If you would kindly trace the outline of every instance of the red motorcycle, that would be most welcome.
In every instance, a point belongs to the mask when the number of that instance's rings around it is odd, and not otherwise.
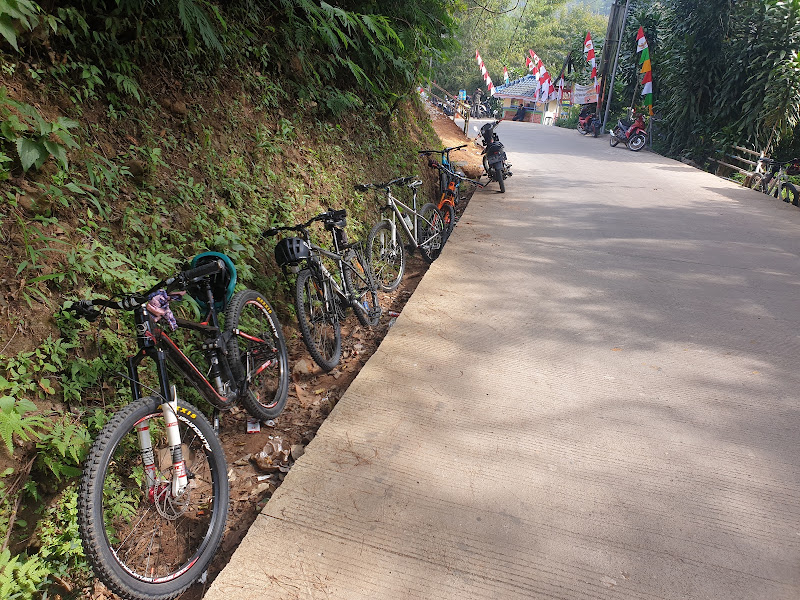
[[[610,133],[610,144],[613,148],[621,141],[625,143],[629,150],[634,151],[638,151],[642,149],[646,142],[646,132],[643,114],[637,114],[635,121],[629,121],[619,120],[617,125]]]
[[[579,116],[579,121],[577,127],[578,132],[583,135],[590,133],[592,133],[594,137],[597,137],[602,127],[601,122],[595,112],[590,109],[584,109]]]

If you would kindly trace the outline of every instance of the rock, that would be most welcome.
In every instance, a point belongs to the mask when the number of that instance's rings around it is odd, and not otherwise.
[[[301,444],[293,444],[291,448],[290,452],[293,459],[296,460],[300,458],[305,452],[305,447]]]
[[[295,362],[295,364],[292,369],[292,373],[295,375],[299,374],[306,375],[310,375],[313,371],[313,367],[308,360],[303,358]]]
[[[252,455],[251,454],[247,454],[234,462],[233,465],[236,466],[244,466],[248,465],[252,457]]]
[[[146,172],[146,166],[144,162],[140,160],[136,159],[132,159],[127,161],[124,165],[129,171],[134,180],[139,181],[143,179]]]
[[[188,109],[186,105],[183,101],[177,100],[171,104],[170,108],[176,115],[181,116],[186,116],[188,113]]]

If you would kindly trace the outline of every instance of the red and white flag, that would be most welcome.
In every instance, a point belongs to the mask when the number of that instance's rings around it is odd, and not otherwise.
[[[587,35],[584,44],[584,51],[587,61],[592,66],[591,76],[594,82],[595,92],[599,94],[599,91],[597,81],[597,73],[595,53],[590,33],[587,30]]]
[[[538,102],[548,102],[556,97],[556,91],[552,79],[541,60],[535,52],[529,50],[532,59],[532,64],[536,64],[533,68],[539,83],[536,97]],[[531,68],[530,63],[528,68]]]
[[[503,70],[504,81],[507,85],[509,81],[509,75],[508,70],[504,65]]]
[[[486,68],[482,59],[477,49],[475,55],[483,77],[488,91],[490,96],[494,96],[494,86]]]

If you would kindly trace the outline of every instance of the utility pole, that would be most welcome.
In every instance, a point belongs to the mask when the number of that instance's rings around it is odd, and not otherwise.
[[[607,100],[602,127],[604,132],[606,130],[606,126],[610,109],[610,105],[613,93],[613,89],[618,61],[624,29],[627,17],[629,4],[630,0],[626,0],[624,14],[623,13],[622,23],[618,35],[619,40],[614,62]]]

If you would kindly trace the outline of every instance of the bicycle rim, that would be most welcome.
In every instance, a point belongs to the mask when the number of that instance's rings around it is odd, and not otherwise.
[[[336,313],[335,298],[330,292],[330,302],[326,302],[325,295],[326,282],[313,276],[309,270],[302,270],[298,276],[296,286],[296,306],[298,313],[298,320],[304,341],[314,361],[325,371],[330,371],[338,364],[341,353],[341,339],[340,324]]]
[[[252,416],[260,420],[274,419],[283,411],[288,395],[289,375],[287,351],[281,328],[273,309],[261,294],[253,290],[243,290],[233,297],[226,312],[226,329],[232,333],[228,346],[229,360],[239,386],[246,386],[247,392],[241,395],[242,404]]]
[[[352,297],[352,306],[358,320],[365,327],[370,327],[378,324],[381,312],[377,291],[378,287],[363,257],[358,252],[348,252],[345,258],[346,262],[344,272],[346,288]]]
[[[126,407],[106,425],[91,448],[80,486],[78,506],[79,529],[85,550],[99,578],[111,589],[123,597],[165,600],[175,597],[197,580],[211,562],[222,535],[227,517],[228,495],[227,468],[221,446],[205,417],[191,404],[179,402],[177,413],[182,452],[190,484],[179,498],[173,497],[171,490],[173,475],[172,450],[167,443],[165,422],[157,398],[148,397]],[[155,462],[155,486],[146,486],[137,426],[148,426]]]
[[[397,288],[401,281],[404,271],[404,250],[400,230],[394,227],[390,221],[380,221],[370,231],[367,241],[367,257],[374,277],[380,289],[386,292],[390,292]]]

